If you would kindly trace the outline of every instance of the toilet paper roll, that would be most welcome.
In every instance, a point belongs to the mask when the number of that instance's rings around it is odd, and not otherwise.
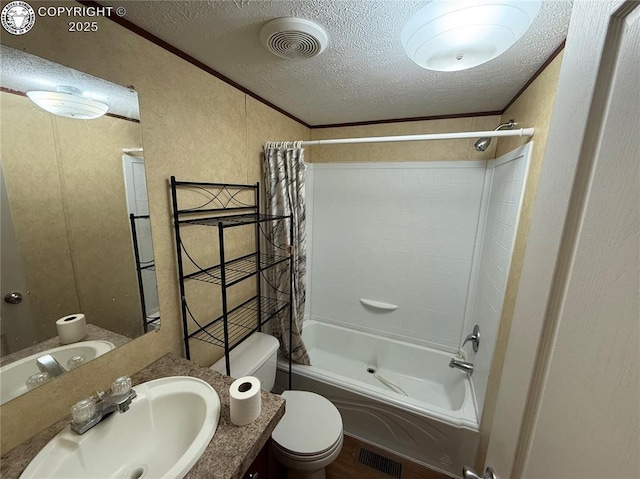
[[[70,315],[56,320],[56,326],[60,342],[63,344],[68,344],[80,341],[89,334],[88,333],[85,315],[80,313]]]
[[[233,382],[229,389],[230,401],[230,418],[232,423],[238,426],[243,426],[249,424],[259,417],[261,410],[261,386],[258,378],[250,376],[246,376],[240,378]]]

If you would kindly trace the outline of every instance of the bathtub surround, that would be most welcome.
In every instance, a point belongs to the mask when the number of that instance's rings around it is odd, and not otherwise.
[[[486,211],[481,220],[479,241],[475,272],[472,276],[469,300],[460,343],[461,345],[465,334],[473,329],[474,324],[478,324],[481,332],[481,341],[477,353],[473,349],[472,344],[468,343],[464,348],[468,361],[474,364],[474,372],[472,378],[479,417],[482,413],[493,354],[495,348],[515,242],[517,228],[520,216],[531,153],[534,143],[529,143],[488,163],[487,177],[488,187]]]
[[[308,312],[310,318],[456,353],[464,337],[478,321],[477,313],[487,300],[487,289],[475,294],[478,285],[494,284],[489,307],[496,311],[481,322],[480,327],[486,334],[480,354],[486,360],[483,364],[483,395],[500,317],[501,308],[525,179],[526,159],[519,162],[517,172],[507,154],[501,160],[444,162],[315,164],[309,165],[309,219],[311,235],[309,261],[311,290]],[[397,310],[372,308],[362,304],[364,299],[397,305]],[[488,276],[488,258],[495,259],[500,266]],[[484,401],[478,399],[480,412]],[[490,228],[484,228],[488,218]]]
[[[307,174],[313,177],[313,185],[308,198],[312,211],[312,236],[308,270],[313,287],[310,292],[309,317],[432,347],[453,353],[458,351],[468,292],[485,179],[485,161],[480,161],[447,162],[311,164]],[[384,311],[362,306],[362,298],[399,305],[396,311]]]
[[[311,364],[301,334],[305,308],[307,259],[306,242],[305,177],[304,150],[296,143],[278,145],[269,143],[264,149],[264,183],[266,203],[265,213],[276,216],[292,216],[292,224],[289,231],[287,223],[280,221],[263,223],[268,244],[266,249],[274,254],[283,253],[278,251],[279,245],[291,245],[294,249],[292,265],[281,263],[266,271],[266,280],[276,291],[275,295],[290,289],[287,284],[290,280],[289,267],[293,268],[293,284],[290,285],[292,294],[291,298],[293,319],[290,324],[288,311],[279,316],[274,324],[274,333],[279,339],[283,353],[299,364]],[[277,300],[289,300],[289,295],[283,295]]]

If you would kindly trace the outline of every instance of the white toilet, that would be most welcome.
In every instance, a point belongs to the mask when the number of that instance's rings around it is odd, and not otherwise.
[[[272,433],[272,440],[274,456],[287,470],[287,478],[292,479],[325,479],[325,467],[335,460],[340,453],[343,443],[343,430],[342,419],[338,410],[329,400],[315,393],[304,391],[284,391],[282,397],[286,399],[286,412]],[[231,361],[231,377],[237,378],[249,375],[260,378],[261,388],[269,391],[274,387],[277,364],[277,351],[280,344],[275,337],[262,333],[256,332],[230,353]],[[226,362],[224,357],[210,368],[226,375]]]

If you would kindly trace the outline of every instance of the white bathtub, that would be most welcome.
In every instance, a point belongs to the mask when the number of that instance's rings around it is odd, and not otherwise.
[[[478,426],[470,381],[463,372],[448,367],[451,354],[322,322],[308,320],[304,323],[303,337],[311,358],[312,366],[293,365],[293,388],[313,391],[330,399],[339,409],[343,418],[345,432],[456,477],[460,476],[463,464],[473,465],[478,441]],[[278,365],[277,387],[284,389],[287,384],[288,363],[280,358]],[[408,396],[396,393],[366,370],[374,366],[379,376],[400,387]]]

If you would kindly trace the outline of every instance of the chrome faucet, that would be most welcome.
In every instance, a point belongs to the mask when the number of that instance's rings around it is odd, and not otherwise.
[[[36,361],[37,366],[41,372],[47,372],[51,378],[63,375],[66,371],[58,361],[50,354],[46,354],[37,358]]]
[[[85,398],[74,405],[71,409],[72,417],[71,430],[79,435],[83,434],[114,412],[124,413],[128,410],[133,400],[136,396],[136,392],[132,388],[132,383],[129,377],[124,376],[116,379],[113,383],[111,389],[105,392],[98,392],[96,397]]]
[[[472,363],[460,360],[456,358],[452,358],[449,364],[449,367],[459,369],[465,372],[470,375],[472,374],[474,369],[474,365]]]

